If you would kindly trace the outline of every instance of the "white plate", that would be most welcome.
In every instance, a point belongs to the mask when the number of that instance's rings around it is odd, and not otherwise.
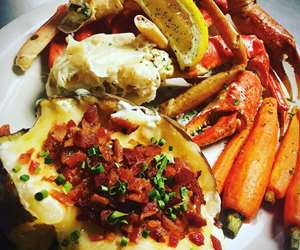
[[[30,69],[24,75],[19,75],[14,72],[12,67],[15,55],[22,44],[30,35],[37,28],[53,13],[58,5],[65,1],[59,0],[54,0],[50,3],[42,6],[20,17],[0,30],[0,115],[0,124],[7,123],[11,124],[12,130],[16,131],[22,128],[26,128],[31,127],[35,120],[34,109],[36,100],[42,96],[44,91],[44,85],[43,81],[47,76],[42,74],[42,62],[40,58],[36,60]],[[233,250],[252,250],[254,249],[283,250],[284,235],[281,223],[281,208],[274,211],[278,211],[276,216],[271,212],[261,209],[256,219],[250,224],[243,226],[238,236],[235,240],[226,240],[226,249]],[[286,8],[274,8],[270,11],[275,17],[280,19],[292,32],[296,30],[300,22],[292,18],[290,19],[283,17],[293,15],[297,17],[297,10],[300,11],[300,5],[298,1],[286,0],[269,1],[262,2],[267,7],[272,7],[276,4]],[[211,163],[215,160],[221,147],[215,145],[204,152],[208,159]],[[300,31],[296,35],[300,40]]]

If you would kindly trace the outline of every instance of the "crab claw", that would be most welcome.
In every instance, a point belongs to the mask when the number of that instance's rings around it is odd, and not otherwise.
[[[300,59],[296,48],[296,44],[293,36],[281,25],[269,15],[257,4],[255,0],[228,0],[229,13],[238,29],[242,34],[253,34],[264,41],[270,56],[272,66],[288,90],[290,95],[292,96],[292,90],[291,83],[283,67],[283,61],[287,55],[286,61],[293,67],[298,87],[298,97],[300,92]]]
[[[206,107],[186,125],[186,129],[196,143],[201,146],[205,146],[216,142],[235,133],[235,132],[246,124],[253,122],[254,119],[259,106],[260,106],[262,93],[262,86],[260,80],[257,75],[250,71],[244,71],[238,75],[237,79],[222,91],[220,93],[215,100]]]
[[[259,39],[254,35],[243,35],[242,38],[244,42],[246,47],[249,60],[247,68],[252,71],[257,73],[260,79],[262,84],[268,92],[270,96],[276,98],[278,105],[278,109],[281,127],[283,132],[285,129],[287,120],[286,120],[289,107],[286,101],[285,96],[282,89],[280,84],[276,76],[270,66],[270,62],[269,57],[265,48],[263,41]]]

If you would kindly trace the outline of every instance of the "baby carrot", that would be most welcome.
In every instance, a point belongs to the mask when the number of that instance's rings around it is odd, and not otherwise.
[[[285,226],[289,229],[289,248],[290,250],[299,249],[300,247],[300,150],[298,150],[298,153],[297,164],[295,172],[291,182],[288,188],[285,201],[284,210],[284,222]],[[300,116],[300,112],[298,111],[297,115],[299,120]]]
[[[240,132],[233,137],[226,145],[220,156],[218,158],[212,169],[213,174],[215,178],[217,187],[217,191],[220,193],[222,192],[225,182],[235,160],[242,146],[246,140],[250,132],[252,126],[250,124]]]
[[[227,179],[225,184],[223,198],[223,206],[228,215],[225,216],[224,233],[229,237],[234,238],[240,229],[243,220],[248,221],[255,217],[259,209],[271,175],[273,161],[275,156],[278,133],[279,132],[277,114],[277,101],[273,98],[265,98],[255,120],[254,125],[247,139],[235,161]]]
[[[282,199],[285,195],[289,184],[291,180],[294,173],[297,161],[297,156],[299,145],[299,119],[294,114],[291,120],[287,131],[281,143],[276,155],[270,180],[265,196],[265,200],[273,204],[275,203],[276,199]]]

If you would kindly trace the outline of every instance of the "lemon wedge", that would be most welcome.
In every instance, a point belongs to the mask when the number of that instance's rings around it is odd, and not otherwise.
[[[208,29],[204,19],[200,11],[193,1],[194,0],[135,0],[150,18],[160,29],[167,38],[171,47],[177,58],[180,68],[183,69],[187,67],[191,67],[195,65],[200,61],[206,50],[208,45]]]

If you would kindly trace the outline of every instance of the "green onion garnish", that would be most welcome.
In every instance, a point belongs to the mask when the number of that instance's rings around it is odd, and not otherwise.
[[[145,229],[142,231],[142,236],[143,238],[147,238],[148,237],[150,233],[149,230]]]
[[[92,173],[95,174],[99,174],[105,172],[105,169],[102,163],[101,162],[98,166],[91,168]]]
[[[169,151],[173,151],[173,146],[171,145],[169,145],[168,149]]]
[[[165,202],[162,200],[157,200],[157,203],[160,209],[164,209],[165,207]]]
[[[87,151],[88,156],[92,156],[99,155],[100,154],[99,147],[97,146],[92,146],[94,147],[90,147]]]
[[[57,185],[64,185],[66,181],[64,176],[61,174],[60,174],[56,177],[55,182]]]
[[[155,137],[151,137],[150,141],[152,144],[156,144],[157,143],[157,139]]]
[[[26,174],[22,175],[21,175],[19,179],[24,182],[27,182],[30,178],[30,176]]]
[[[66,183],[65,181],[63,188],[65,193],[67,193],[71,191],[73,187],[71,183],[67,181]]]
[[[20,171],[21,169],[21,165],[17,165],[11,170],[15,173],[16,173]]]
[[[126,237],[124,235],[121,239],[120,243],[121,247],[123,247],[127,246],[127,245],[129,241],[130,240]]]
[[[118,211],[114,211],[114,213],[113,211],[107,219],[107,222],[111,224],[115,224],[122,220],[122,219],[128,215],[129,214]]]
[[[161,146],[163,146],[166,142],[166,140],[162,138],[158,141],[158,145]]]
[[[103,185],[100,186],[100,191],[104,192],[108,192],[109,190],[107,186]]]
[[[35,196],[34,196],[37,201],[41,201],[47,197],[48,197],[48,191],[47,190],[43,190],[41,191],[36,193]]]
[[[75,231],[71,232],[70,236],[70,240],[74,242],[78,241],[78,240],[80,237],[80,231],[78,230],[73,230]]]

